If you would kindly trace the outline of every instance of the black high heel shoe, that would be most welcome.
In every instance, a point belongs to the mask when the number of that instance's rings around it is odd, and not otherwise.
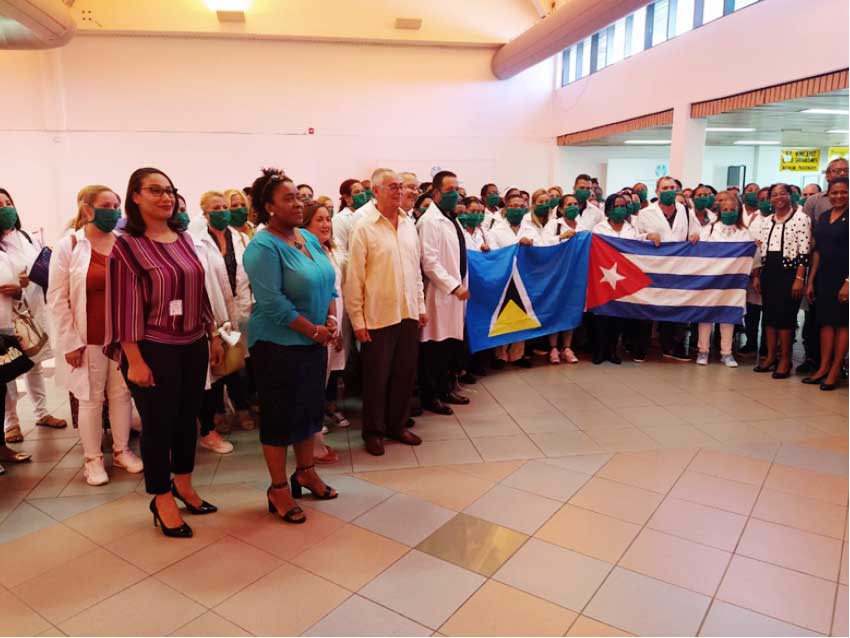
[[[294,498],[301,498],[303,494],[302,490],[305,489],[309,491],[315,498],[322,500],[331,500],[338,497],[338,493],[335,493],[331,487],[326,485],[326,488],[323,494],[316,494],[309,486],[303,485],[298,481],[297,476],[298,471],[304,472],[314,468],[314,464],[310,466],[301,468],[297,468],[290,478],[291,487],[291,491]]]
[[[292,524],[301,524],[306,523],[306,518],[302,509],[297,506],[289,510],[284,514],[281,515],[272,501],[270,495],[272,489],[279,489],[288,488],[288,483],[283,483],[281,484],[272,484],[267,491],[267,496],[269,512],[277,515],[285,521]],[[300,515],[301,515],[301,518],[295,518]]]
[[[838,388],[839,382],[837,381],[833,383],[827,383],[825,382],[821,383],[819,387],[821,391],[832,391]]]
[[[218,511],[217,507],[203,500],[200,507],[196,507],[184,499],[179,493],[173,481],[172,480],[171,491],[173,497],[183,503],[188,512],[194,515],[201,515],[214,513]]]
[[[154,527],[159,526],[163,534],[168,537],[181,538],[189,538],[193,537],[193,532],[190,526],[184,522],[181,526],[173,528],[166,527],[159,514],[156,504],[156,496],[150,502],[149,508],[153,515]]]
[[[754,367],[752,371],[759,373],[765,373],[774,371],[776,369],[778,362],[774,359],[771,363],[765,366],[759,364]]]
[[[825,374],[818,377],[808,376],[802,379],[801,383],[809,385],[818,385],[823,382],[827,375]]]

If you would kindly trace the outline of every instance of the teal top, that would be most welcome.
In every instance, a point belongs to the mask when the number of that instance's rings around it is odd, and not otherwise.
[[[255,304],[249,320],[249,348],[259,341],[266,341],[285,346],[316,344],[311,338],[291,329],[288,325],[300,315],[316,325],[325,325],[330,301],[337,296],[335,290],[335,271],[316,237],[305,229],[299,229],[306,242],[306,248],[312,259],[274,234],[265,230],[256,234],[245,249],[243,263],[253,291]]]

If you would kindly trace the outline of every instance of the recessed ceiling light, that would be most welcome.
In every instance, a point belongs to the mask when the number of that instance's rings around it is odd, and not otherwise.
[[[739,140],[734,142],[735,145],[777,145],[781,143],[778,141],[751,140]]]
[[[846,134],[849,132],[848,129],[830,129],[832,130],[827,130],[826,133],[831,134]]]
[[[623,144],[638,145],[667,145],[671,144],[671,140],[625,140]]]
[[[817,108],[811,108],[800,111],[801,113],[812,114],[835,115],[846,115],[850,114],[850,112],[846,109],[839,109]]]
[[[706,130],[708,132],[753,132],[757,130],[754,128],[738,127],[707,127]]]
[[[245,11],[251,6],[251,0],[206,0],[205,4],[212,11]]]

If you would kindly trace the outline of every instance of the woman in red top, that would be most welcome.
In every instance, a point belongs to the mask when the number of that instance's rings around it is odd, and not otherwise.
[[[191,537],[192,530],[181,518],[175,499],[180,499],[191,514],[208,514],[218,510],[198,496],[191,483],[197,435],[197,422],[206,380],[208,363],[218,365],[224,357],[220,338],[215,336],[210,302],[206,294],[204,272],[193,245],[176,216],[178,209],[175,189],[170,179],[157,168],[141,168],[130,176],[125,206],[127,215],[126,232],[116,240],[107,266],[107,305],[106,342],[108,353],[119,353],[122,370],[142,420],[141,450],[147,491],[155,496],[149,505],[155,519],[166,536]]]

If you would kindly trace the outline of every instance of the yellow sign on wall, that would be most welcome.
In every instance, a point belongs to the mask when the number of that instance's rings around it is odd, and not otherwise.
[[[828,161],[838,158],[848,158],[848,146],[842,147],[829,147],[828,152]]]
[[[780,151],[780,171],[809,172],[818,172],[820,163],[820,149],[784,149]]]

